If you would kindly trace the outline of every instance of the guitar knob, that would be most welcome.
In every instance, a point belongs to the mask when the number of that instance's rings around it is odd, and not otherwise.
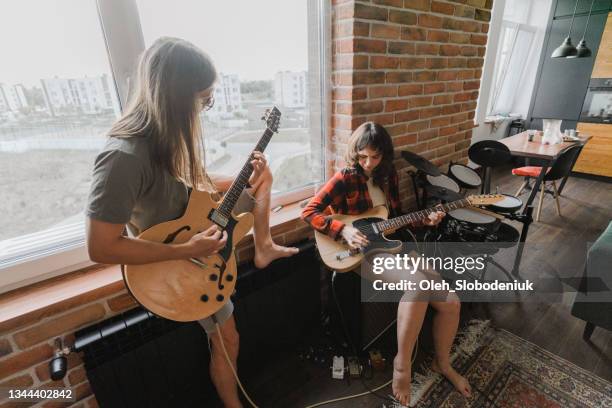
[[[211,274],[209,277],[211,281],[217,281],[218,277],[216,274]]]
[[[224,300],[224,296],[221,294],[220,294],[216,296],[216,300],[220,302]]]
[[[233,281],[234,278],[233,275],[227,275],[226,278],[227,281],[229,282]]]
[[[201,296],[201,301],[206,302],[210,299],[209,298],[208,295],[205,294]]]

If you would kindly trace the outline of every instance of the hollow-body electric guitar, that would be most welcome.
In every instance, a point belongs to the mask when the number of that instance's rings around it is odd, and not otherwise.
[[[360,250],[353,249],[341,240],[337,241],[323,233],[315,230],[315,239],[320,256],[324,264],[331,269],[340,272],[347,272],[356,268],[362,261],[365,254],[372,254],[382,252],[392,253],[401,250],[402,242],[398,240],[390,240],[386,238],[385,234],[406,226],[420,222],[434,212],[439,211],[449,211],[470,206],[483,205],[489,205],[502,200],[505,196],[492,194],[472,195],[466,198],[456,201],[389,219],[387,207],[379,206],[358,215],[347,215],[335,214],[330,217],[360,230],[368,239],[370,245]]]
[[[146,230],[139,235],[139,239],[169,244],[185,243],[195,235],[215,224],[228,233],[226,246],[216,254],[208,257],[158,262],[140,265],[122,265],[123,276],[127,287],[139,303],[152,312],[165,318],[177,321],[195,321],[210,316],[219,310],[229,299],[234,290],[237,277],[237,268],[234,253],[235,245],[246,235],[253,225],[253,216],[250,212],[234,215],[232,212],[254,169],[250,163],[253,157],[249,156],[240,172],[220,202],[215,201],[210,193],[192,189],[185,214],[177,219],[158,224]],[[281,112],[275,107],[264,115],[267,127],[254,149],[262,153],[278,128]]]

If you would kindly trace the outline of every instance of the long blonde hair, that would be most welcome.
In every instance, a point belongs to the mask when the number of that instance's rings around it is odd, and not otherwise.
[[[199,106],[196,102],[196,94],[211,87],[217,79],[216,70],[209,56],[192,44],[182,39],[164,37],[157,40],[140,57],[135,88],[130,101],[122,116],[112,127],[109,132],[110,137],[126,138],[131,137],[150,137],[150,150],[153,168],[163,169],[179,180],[191,187],[215,190],[204,168],[204,157],[201,125],[198,118]]]

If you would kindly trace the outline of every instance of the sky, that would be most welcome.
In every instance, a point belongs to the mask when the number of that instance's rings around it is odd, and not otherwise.
[[[175,36],[191,41],[209,54],[220,72],[238,74],[241,80],[271,79],[278,70],[307,70],[307,16],[306,0],[137,0],[145,44],[149,45],[160,36]],[[58,77],[71,78],[111,73],[96,8],[95,0],[12,0],[3,2],[0,17],[0,83],[13,84],[22,83],[27,86],[38,85],[40,78]]]

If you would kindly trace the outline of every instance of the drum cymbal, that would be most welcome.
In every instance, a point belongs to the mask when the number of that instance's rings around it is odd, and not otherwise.
[[[443,201],[449,202],[459,200],[463,197],[461,195],[451,190],[446,188],[433,185],[428,185],[424,188],[430,196],[437,198]]]
[[[432,163],[426,159],[412,152],[406,150],[402,150],[401,155],[405,160],[416,168],[416,169],[421,171],[427,175],[436,176],[440,176],[441,174],[440,170]]]
[[[507,146],[495,140],[483,140],[472,145],[468,151],[468,155],[471,161],[482,166],[489,167],[496,167],[510,160],[511,158],[511,154]]]

